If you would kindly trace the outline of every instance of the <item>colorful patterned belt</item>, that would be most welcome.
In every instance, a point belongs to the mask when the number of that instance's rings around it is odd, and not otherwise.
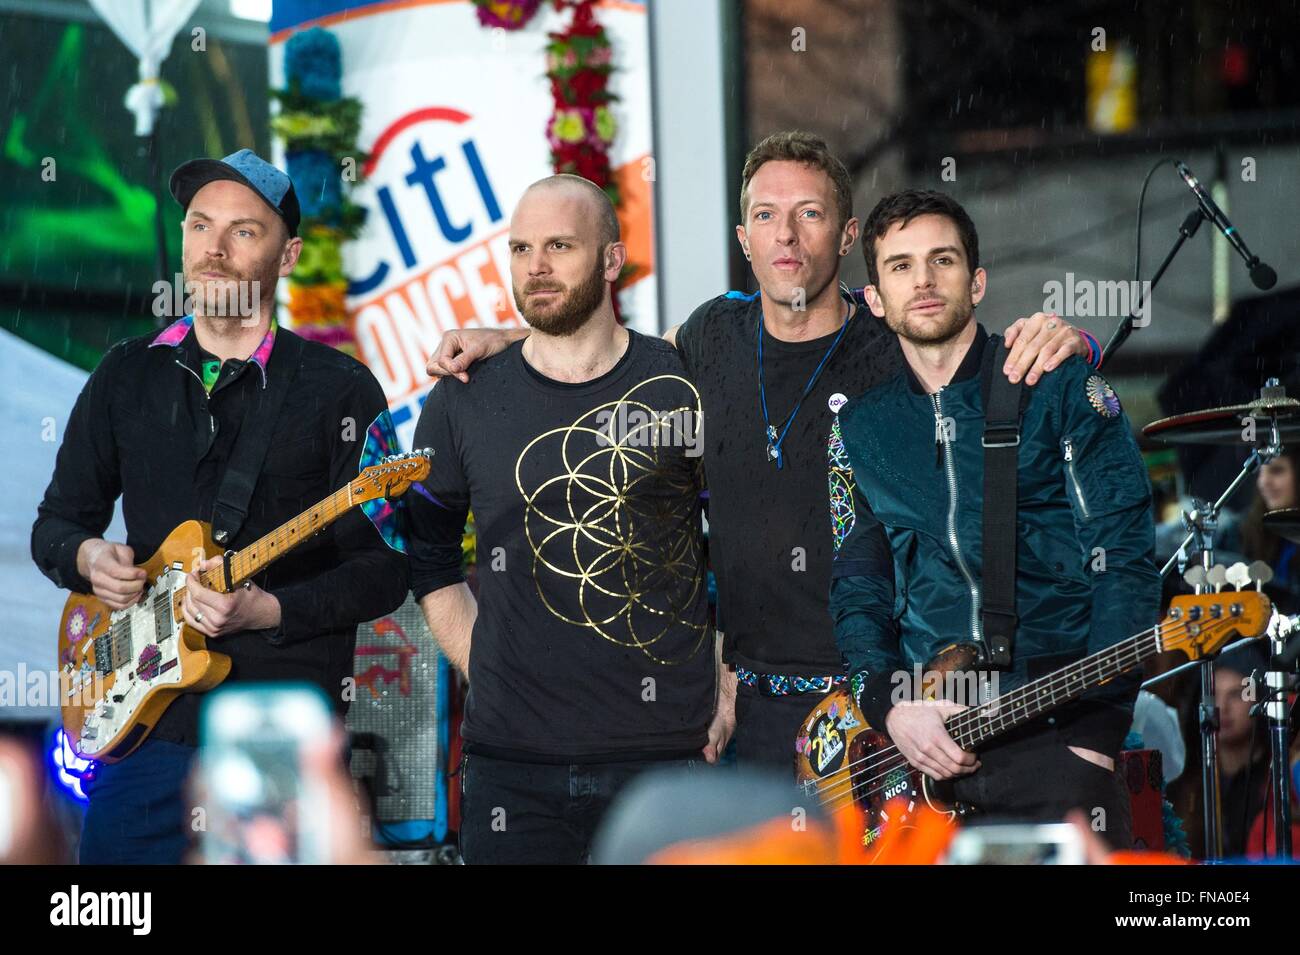
[[[776,674],[760,674],[738,665],[736,669],[738,682],[757,689],[762,695],[777,696],[811,693],[825,694],[848,681],[848,675],[814,677],[810,678]]]

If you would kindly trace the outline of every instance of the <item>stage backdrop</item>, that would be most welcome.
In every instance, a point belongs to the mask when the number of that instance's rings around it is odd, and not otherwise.
[[[369,211],[365,232],[345,248],[344,261],[359,353],[386,390],[402,445],[410,447],[420,405],[430,386],[424,363],[445,330],[456,327],[521,324],[511,296],[506,242],[510,212],[528,184],[552,172],[546,129],[554,106],[545,73],[547,33],[567,24],[569,13],[556,14],[547,2],[528,26],[516,32],[484,27],[469,0],[276,0],[272,19],[271,86],[282,88],[283,43],[295,31],[317,25],[336,33],[342,48],[344,95],[358,97],[365,106],[359,146],[369,152],[365,180],[352,197]],[[610,81],[618,130],[610,155],[622,201],[620,220],[636,272],[619,299],[627,324],[646,333],[659,334],[652,214],[651,122],[648,37],[644,3],[607,1],[595,8],[610,37],[616,69]]]

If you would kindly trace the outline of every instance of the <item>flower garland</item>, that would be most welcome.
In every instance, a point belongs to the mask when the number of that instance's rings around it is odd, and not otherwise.
[[[607,87],[614,68],[612,46],[604,27],[594,18],[594,0],[551,0],[556,10],[572,9],[572,19],[565,29],[550,33],[546,51],[546,73],[553,100],[553,113],[545,128],[554,172],[583,176],[603,189],[617,209],[621,204],[620,192],[613,178],[609,152],[619,128],[610,105],[618,99]],[[480,24],[515,31],[526,26],[540,8],[540,0],[474,0]],[[631,263],[625,264],[616,286],[621,289],[638,269]],[[616,315],[619,309],[617,296],[613,297]]]
[[[342,242],[356,237],[364,221],[364,210],[350,201],[348,193],[361,179],[366,156],[357,146],[362,107],[358,99],[341,95],[341,52],[336,36],[319,27],[295,34],[286,42],[284,64],[286,88],[270,94],[281,104],[281,112],[271,120],[271,129],[285,144],[287,170],[298,196],[302,215],[299,233],[304,242],[298,265],[288,280],[288,310],[292,327],[302,337],[327,344],[355,356],[357,348],[349,324],[346,302],[347,280],[342,266]]]
[[[612,49],[604,28],[594,18],[591,0],[572,3],[574,16],[567,29],[549,34],[546,74],[550,84],[555,109],[546,130],[555,172],[582,176],[602,187],[616,206],[620,201],[616,186],[612,181],[609,151],[618,128],[609,104],[617,99],[607,88],[612,68]]]
[[[532,19],[540,5],[540,0],[474,0],[477,10],[478,19],[483,26],[511,30],[519,29]]]

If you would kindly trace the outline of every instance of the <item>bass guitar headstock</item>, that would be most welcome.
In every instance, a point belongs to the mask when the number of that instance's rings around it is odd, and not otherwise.
[[[1243,638],[1257,638],[1265,634],[1273,614],[1272,601],[1260,589],[1247,589],[1252,582],[1259,588],[1263,581],[1245,565],[1239,564],[1227,569],[1217,566],[1207,572],[1200,568],[1194,568],[1200,574],[1193,574],[1197,585],[1213,586],[1215,590],[1206,593],[1181,595],[1173,597],[1167,616],[1158,629],[1162,650],[1182,650],[1191,661],[1211,656],[1229,643]],[[1224,589],[1228,583],[1239,589]]]

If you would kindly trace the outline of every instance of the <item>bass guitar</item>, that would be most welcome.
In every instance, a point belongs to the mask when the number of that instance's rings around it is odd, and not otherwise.
[[[1088,691],[1136,668],[1163,651],[1180,650],[1193,660],[1209,656],[1234,639],[1259,637],[1265,633],[1273,616],[1272,602],[1260,591],[1242,590],[1173,597],[1167,617],[1154,627],[999,696],[950,716],[945,725],[950,736],[963,750],[972,751],[1007,732],[1072,701]],[[796,739],[796,778],[802,792],[830,813],[855,807],[865,818],[864,844],[875,842],[886,823],[906,825],[919,800],[953,820],[972,809],[944,797],[944,786],[913,768],[885,733],[868,725],[850,691],[842,689],[823,697],[807,718]],[[967,645],[956,645],[943,650],[926,669],[936,676],[958,675],[959,679],[928,679],[926,684],[969,685],[959,675],[972,673],[977,664],[977,650]],[[898,818],[886,819],[886,803],[900,797],[906,799],[906,810]]]

